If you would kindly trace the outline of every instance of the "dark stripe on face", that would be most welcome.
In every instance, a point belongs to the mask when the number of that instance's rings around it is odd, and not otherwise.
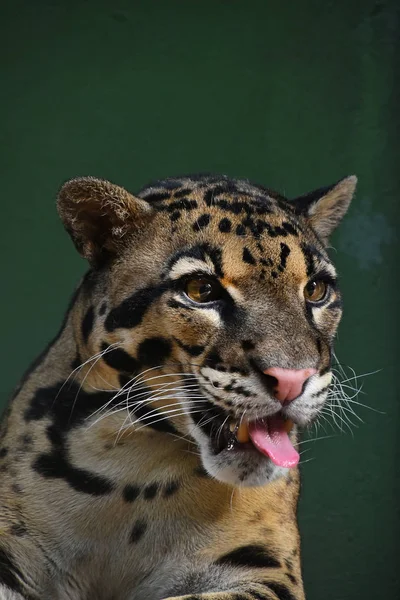
[[[186,352],[191,356],[196,357],[200,355],[205,349],[205,346],[199,345],[187,345],[182,342],[182,341],[175,337],[174,336],[174,341]]]
[[[264,546],[256,544],[239,547],[217,559],[216,564],[223,565],[228,565],[236,567],[259,568],[277,568],[282,567],[280,563],[275,557],[270,554]]]
[[[102,358],[107,365],[118,371],[133,374],[139,369],[139,365],[137,361],[125,351],[119,348],[113,348],[109,346],[105,343],[103,343],[101,348],[102,352],[106,352],[102,356]]]
[[[178,432],[168,419],[163,415],[162,411],[155,409],[151,406],[137,403],[136,405],[134,402],[130,408],[137,418],[139,426],[147,426],[157,431],[165,433],[178,434]]]
[[[147,338],[140,343],[137,353],[138,359],[142,365],[151,366],[157,366],[162,364],[169,356],[171,352],[171,343],[168,339],[161,337],[155,337],[151,338]]]
[[[94,310],[93,306],[90,306],[85,315],[82,321],[81,329],[83,340],[86,343],[93,328],[94,320]]]
[[[105,321],[105,327],[108,332],[112,332],[119,328],[134,328],[140,324],[146,312],[155,300],[157,300],[165,291],[167,287],[161,285],[146,288],[139,290],[125,300],[118,306],[111,310]]]
[[[281,583],[275,582],[268,582],[268,586],[276,595],[279,600],[296,600],[296,598],[291,592],[287,586]]]

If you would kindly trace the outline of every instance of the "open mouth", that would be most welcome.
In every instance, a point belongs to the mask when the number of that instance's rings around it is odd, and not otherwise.
[[[280,467],[291,468],[295,467],[299,461],[299,455],[289,438],[289,434],[293,426],[293,421],[285,418],[280,412],[274,415],[266,418],[251,421],[237,420],[232,420],[223,427],[219,432],[218,438],[212,439],[215,450],[219,453],[224,450],[231,451],[243,451],[256,450],[267,457],[276,465]]]

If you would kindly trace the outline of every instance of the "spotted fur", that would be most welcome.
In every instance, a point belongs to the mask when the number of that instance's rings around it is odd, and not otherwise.
[[[299,470],[278,467],[255,449],[229,451],[229,420],[255,419],[282,412],[296,424],[290,435],[296,445],[298,426],[305,426],[318,417],[325,401],[329,384],[332,343],[341,314],[341,299],[334,268],[326,252],[327,238],[347,209],[356,184],[354,176],[290,202],[266,188],[226,177],[203,176],[168,179],[148,186],[135,197],[116,185],[89,177],[65,183],[58,198],[59,213],[78,250],[90,263],[90,269],[73,296],[60,332],[26,374],[2,420],[0,450],[0,598],[12,600],[284,600],[304,599],[296,511],[299,488]],[[270,366],[317,369],[298,398],[283,408],[276,400],[271,380],[262,373]],[[206,276],[220,290],[216,301],[198,305],[185,294],[187,280]],[[303,289],[316,276],[329,282],[329,295],[317,305],[305,302]]]

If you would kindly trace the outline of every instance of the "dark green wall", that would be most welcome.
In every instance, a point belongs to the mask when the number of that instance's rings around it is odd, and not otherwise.
[[[293,196],[355,172],[360,178],[359,191],[346,221],[333,241],[345,296],[345,314],[336,348],[341,361],[361,373],[383,369],[365,380],[365,393],[357,399],[385,413],[381,414],[353,405],[365,423],[349,433],[303,445],[310,448],[304,457],[304,482],[301,509],[305,580],[309,600],[399,599],[399,455],[397,379],[397,298],[396,289],[399,171],[399,13],[395,1],[222,1],[46,0],[4,1],[0,2],[1,88],[1,325],[2,404],[28,364],[57,330],[71,290],[85,268],[57,219],[54,203],[57,188],[68,177],[87,174],[108,178],[135,190],[153,178],[198,171],[213,171],[247,177]]]

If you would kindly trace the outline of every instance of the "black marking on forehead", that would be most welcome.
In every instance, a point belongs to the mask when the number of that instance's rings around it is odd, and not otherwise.
[[[192,227],[194,231],[199,231],[202,229],[206,228],[210,222],[211,218],[212,217],[208,214],[203,214],[196,220]]]
[[[132,529],[129,540],[130,543],[137,543],[143,536],[147,528],[147,525],[145,521],[141,519],[140,519],[135,522],[135,523],[132,528]]]
[[[107,309],[107,302],[103,302],[100,307],[99,311],[99,315],[102,316],[104,315]]]
[[[290,249],[285,243],[281,242],[280,245],[281,250],[280,253],[280,264],[278,267],[279,270],[282,271],[286,268],[287,259],[290,253]]]
[[[302,250],[306,265],[306,272],[308,277],[310,277],[314,272],[314,255],[312,249],[309,245],[302,243],[301,246],[301,250]]]
[[[273,262],[271,258],[264,259],[266,258],[261,258],[260,261],[261,264],[266,267],[271,267],[273,266]]]
[[[176,210],[169,217],[171,222],[173,222],[177,220],[181,217],[181,212],[177,210]]]
[[[145,288],[138,290],[128,298],[122,301],[121,304],[111,310],[106,319],[104,324],[107,331],[112,332],[119,328],[133,328],[140,324],[146,312],[150,307],[154,301],[158,299],[164,292],[167,289],[165,285],[159,285]]]
[[[254,349],[255,347],[255,343],[250,340],[243,340],[241,346],[242,344],[242,349],[245,351],[250,351]]]
[[[207,257],[210,259],[214,267],[215,272],[218,277],[223,277],[222,260],[222,249],[207,243],[196,245],[190,248],[181,250],[171,257],[167,266],[167,271],[171,270],[175,263],[184,258],[192,258],[206,262]]]
[[[90,306],[87,311],[82,321],[81,328],[81,329],[83,340],[86,343],[93,328],[94,320],[94,307]]]
[[[223,233],[229,233],[231,230],[232,224],[229,218],[224,218],[222,219],[221,219],[218,226],[219,226],[219,230]]]
[[[235,567],[258,568],[278,568],[282,566],[278,559],[269,552],[265,546],[258,544],[250,544],[252,545],[241,546],[217,559],[216,564],[223,565],[227,565]]]
[[[246,229],[243,224],[239,224],[236,228],[236,235],[242,237],[246,235]]]
[[[102,358],[107,365],[118,371],[132,374],[138,370],[139,366],[138,362],[124,350],[120,348],[114,348],[110,346],[103,342],[101,349],[103,353]]]
[[[243,262],[248,263],[246,264],[254,265],[256,264],[256,260],[255,259],[248,248],[244,246],[243,251],[242,258]]]
[[[169,356],[171,352],[171,342],[167,339],[160,336],[149,338],[142,341],[139,346],[137,352],[137,356],[140,363],[147,366],[157,366],[162,364]]]

